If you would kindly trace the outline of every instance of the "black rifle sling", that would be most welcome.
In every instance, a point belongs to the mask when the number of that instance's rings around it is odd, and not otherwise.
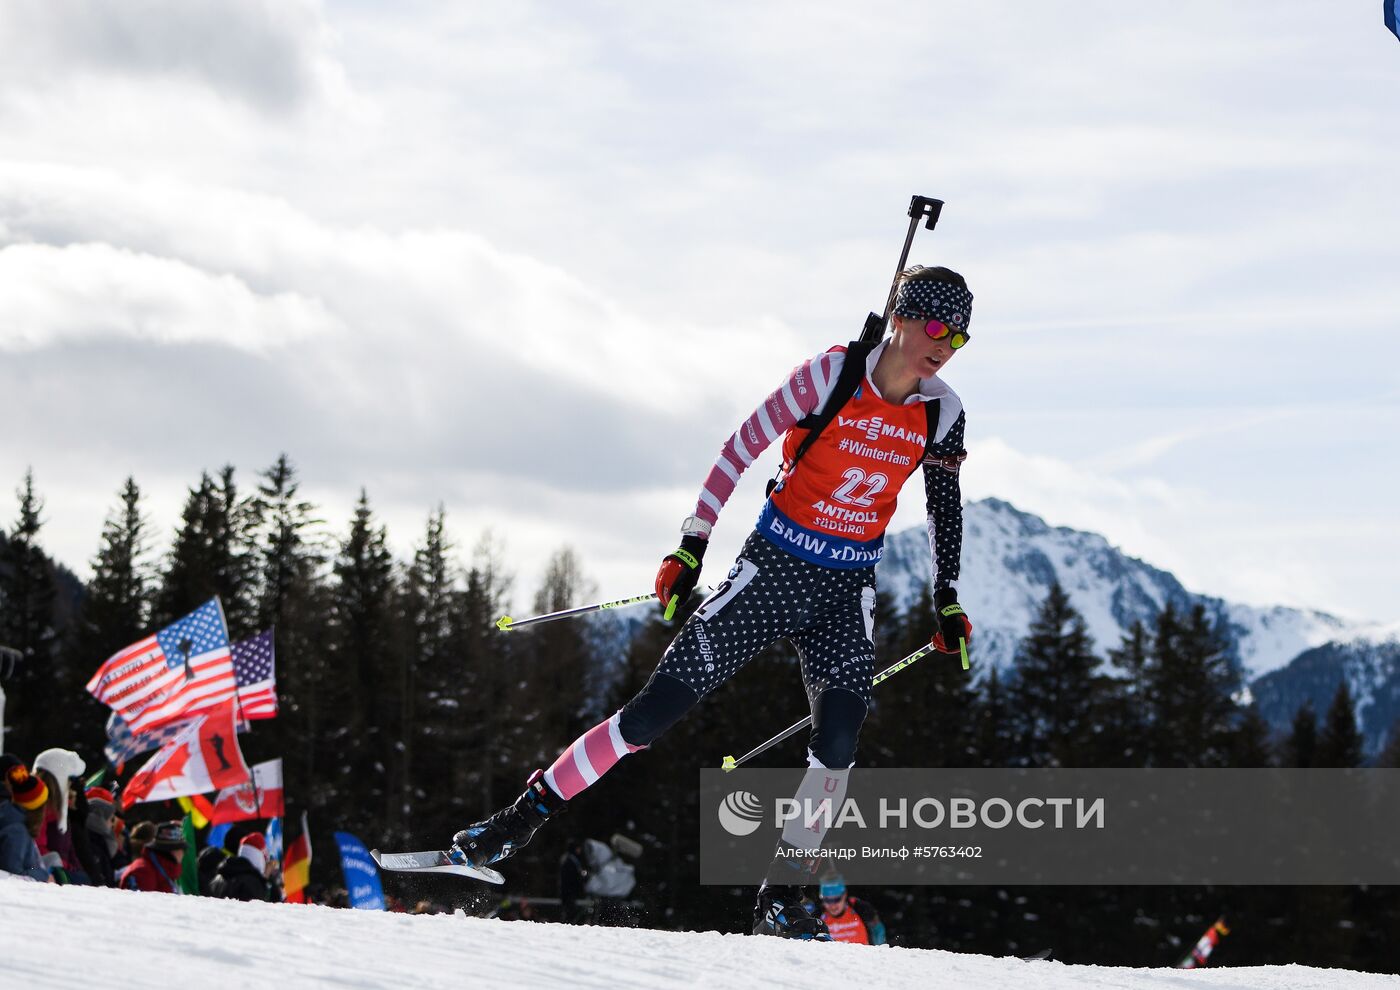
[[[790,473],[848,401],[854,396],[865,376],[867,357],[879,342],[852,341],[847,346],[845,357],[832,392],[819,412],[807,415],[795,425],[809,431],[794,454],[792,461],[784,466],[786,473]],[[776,479],[769,479],[766,494],[771,495],[777,484]]]
[[[790,473],[844,406],[855,394],[864,379],[868,354],[879,344],[860,341],[848,343],[845,359],[832,392],[820,412],[806,416],[795,425],[809,431],[795,452],[792,462],[785,465],[786,473]],[[927,425],[926,451],[934,445],[940,421],[941,399],[936,398],[925,401]],[[777,484],[776,479],[770,479],[767,485],[767,495],[771,495]]]

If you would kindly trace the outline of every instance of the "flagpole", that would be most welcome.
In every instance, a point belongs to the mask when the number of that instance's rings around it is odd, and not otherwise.
[[[241,699],[237,683],[237,674],[235,669],[235,692],[234,697],[237,719],[235,726],[235,738],[238,732],[239,725],[247,722],[243,714]],[[261,799],[256,775],[253,765],[249,769],[251,786],[254,792],[255,804],[255,811],[261,812]],[[233,663],[232,652],[232,642],[230,648],[230,663]]]

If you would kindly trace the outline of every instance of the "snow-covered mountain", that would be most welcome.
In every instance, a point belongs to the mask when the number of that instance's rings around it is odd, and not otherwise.
[[[1173,575],[1116,549],[1101,535],[1048,525],[1044,520],[998,499],[985,499],[965,505],[960,597],[975,625],[975,660],[982,669],[1007,666],[1053,581],[1059,581],[1085,619],[1100,654],[1117,645],[1135,620],[1149,625],[1168,603],[1182,609],[1201,603],[1229,636],[1234,655],[1261,702],[1261,711],[1275,727],[1285,727],[1302,701],[1310,700],[1321,715],[1344,675],[1349,681],[1370,749],[1378,747],[1400,711],[1400,630],[1373,623],[1350,621],[1316,610],[1244,605],[1190,592]],[[886,553],[877,573],[882,593],[904,610],[930,580],[930,562],[926,533],[913,529],[888,536]]]
[[[985,499],[965,506],[960,599],[977,625],[977,652],[981,663],[1006,666],[1053,582],[1058,580],[1082,614],[1100,652],[1117,645],[1135,620],[1150,624],[1168,603],[1184,610],[1199,603],[1228,630],[1239,662],[1251,678],[1280,669],[1304,651],[1331,642],[1368,638],[1376,632],[1376,625],[1352,622],[1315,610],[1243,605],[1189,592],[1175,576],[1118,550],[1100,535],[1051,525],[998,499]],[[927,536],[916,528],[888,536],[885,558],[877,570],[882,595],[891,595],[902,611],[927,584],[931,573]]]

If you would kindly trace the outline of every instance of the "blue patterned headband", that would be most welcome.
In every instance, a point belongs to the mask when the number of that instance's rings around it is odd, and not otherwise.
[[[913,279],[905,279],[900,284],[895,297],[893,312],[897,316],[916,319],[937,320],[953,328],[967,330],[970,320],[973,295],[964,287],[953,282]]]

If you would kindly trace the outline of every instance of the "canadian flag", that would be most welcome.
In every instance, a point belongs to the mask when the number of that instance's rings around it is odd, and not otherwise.
[[[210,822],[216,824],[279,817],[284,814],[282,771],[282,759],[275,759],[252,766],[250,781],[220,791],[208,816]]]
[[[250,779],[250,773],[237,742],[234,699],[230,699],[191,721],[187,728],[164,746],[132,778],[123,790],[123,809],[141,801],[154,801],[205,793],[216,789],[233,787]]]

